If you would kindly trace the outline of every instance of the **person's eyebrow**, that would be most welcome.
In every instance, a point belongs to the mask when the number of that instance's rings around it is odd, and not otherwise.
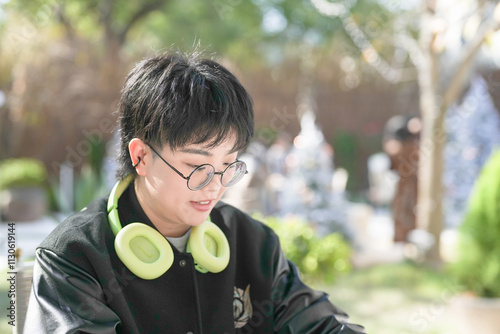
[[[181,151],[179,152],[191,154],[196,154],[211,157],[213,154],[210,152],[206,150],[201,149],[189,148],[183,148],[179,150]],[[233,151],[229,151],[228,153],[227,151],[227,155],[234,153]]]
[[[196,154],[206,156],[213,156],[211,155],[213,154],[208,151],[200,149],[188,148],[184,148],[179,151],[183,153]]]

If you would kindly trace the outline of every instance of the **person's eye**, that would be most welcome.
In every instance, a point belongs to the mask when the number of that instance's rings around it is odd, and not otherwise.
[[[198,168],[202,166],[202,164],[191,164],[187,163],[186,165],[191,168],[194,169]]]

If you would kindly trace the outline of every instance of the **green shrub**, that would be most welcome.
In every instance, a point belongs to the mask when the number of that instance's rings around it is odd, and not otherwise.
[[[496,298],[500,297],[500,150],[490,157],[477,180],[470,198],[465,218],[459,229],[459,237],[457,262],[453,264],[452,269],[462,284],[478,296]]]
[[[255,217],[272,228],[280,238],[281,245],[286,257],[296,264],[303,275],[306,281],[323,281],[331,284],[342,273],[348,273],[351,269],[351,265],[350,261],[351,249],[350,245],[346,242],[341,234],[337,233],[330,234],[324,237],[320,237],[315,233],[314,229],[305,222],[296,218],[282,219],[274,217]]]
[[[15,187],[21,187],[44,186],[47,179],[47,171],[43,163],[37,159],[29,158],[17,158],[13,159],[9,159],[3,160],[0,164],[0,189],[5,189]]]

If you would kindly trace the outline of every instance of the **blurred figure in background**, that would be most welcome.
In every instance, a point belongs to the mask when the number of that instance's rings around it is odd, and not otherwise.
[[[416,228],[415,208],[417,200],[418,169],[419,149],[419,140],[421,128],[421,120],[417,117],[397,115],[391,118],[387,123],[384,130],[383,143],[383,148],[390,158],[391,162],[391,169],[395,170],[399,176],[399,180],[396,189],[392,206],[394,225],[394,242],[406,242],[410,231]]]

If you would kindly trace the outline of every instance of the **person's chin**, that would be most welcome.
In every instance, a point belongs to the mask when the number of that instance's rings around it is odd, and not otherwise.
[[[209,220],[209,215],[210,211],[205,211],[207,212],[199,212],[195,215],[193,215],[191,219],[189,221],[189,225],[194,226],[198,226],[202,224],[206,221]]]

